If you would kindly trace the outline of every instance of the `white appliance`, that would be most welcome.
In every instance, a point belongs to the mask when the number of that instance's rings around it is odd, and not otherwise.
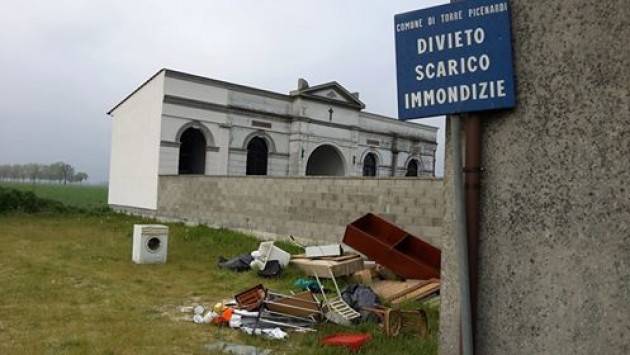
[[[163,225],[134,225],[132,256],[133,263],[141,264],[165,263],[167,259],[168,239],[168,227]]]

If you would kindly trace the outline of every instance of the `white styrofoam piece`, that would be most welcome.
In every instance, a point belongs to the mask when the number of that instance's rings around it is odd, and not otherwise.
[[[340,244],[329,244],[331,245],[309,246],[305,247],[305,253],[307,257],[315,257],[334,256],[338,256],[342,255],[342,249]]]
[[[264,269],[268,261],[277,260],[282,267],[285,267],[289,264],[291,255],[287,252],[275,246],[273,241],[269,241],[267,242],[262,242],[259,246],[260,257],[259,259],[263,264],[261,269]]]
[[[132,262],[140,264],[165,263],[167,259],[168,241],[168,227],[163,225],[134,225],[132,253]]]

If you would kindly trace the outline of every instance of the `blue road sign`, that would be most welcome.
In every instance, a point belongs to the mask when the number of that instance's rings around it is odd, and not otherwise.
[[[399,117],[403,120],[448,114],[461,113],[515,107],[515,97],[511,37],[511,18],[508,0],[468,0],[396,15],[395,20]]]

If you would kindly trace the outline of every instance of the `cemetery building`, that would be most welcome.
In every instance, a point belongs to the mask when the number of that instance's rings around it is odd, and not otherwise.
[[[286,95],[166,69],[162,69],[108,112],[113,119],[109,185],[109,205],[153,210],[157,208],[159,176],[188,175],[227,176],[262,175],[277,177],[322,176],[358,177],[434,176],[437,128],[419,124],[400,121],[394,118],[367,112],[358,94],[349,91],[337,82],[311,86],[303,79],[298,80],[298,88]]]

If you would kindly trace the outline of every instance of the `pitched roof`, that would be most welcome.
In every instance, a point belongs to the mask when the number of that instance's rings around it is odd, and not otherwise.
[[[332,103],[348,105],[357,109],[362,110],[367,106],[358,98],[358,93],[351,93],[336,81],[329,82],[311,87],[307,86],[291,92],[291,96],[305,97],[310,99]]]

